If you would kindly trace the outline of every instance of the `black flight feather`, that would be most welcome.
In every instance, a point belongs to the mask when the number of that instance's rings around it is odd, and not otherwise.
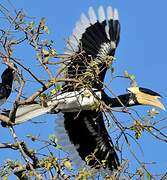
[[[98,168],[99,168],[102,163],[102,161],[106,161],[106,165],[105,168],[112,170],[116,169],[119,165],[119,161],[112,142],[110,137],[109,137],[108,133],[104,124],[103,117],[101,112],[91,111],[80,111],[82,112],[72,113],[64,113],[64,117],[65,119],[64,124],[70,140],[72,144],[73,143],[77,150],[80,156],[84,161],[88,158],[87,164],[93,167]],[[88,157],[90,157],[90,162]]]
[[[99,75],[99,82],[103,82],[105,75],[106,71],[108,68],[106,65],[106,57],[109,55],[113,57],[115,53],[115,50],[119,42],[120,36],[120,25],[117,12],[111,17],[107,17],[109,18],[102,21],[98,20],[94,23],[92,24],[90,19],[88,19],[89,23],[89,27],[84,27],[83,22],[82,20],[79,26],[83,25],[83,27],[78,28],[82,28],[83,32],[79,37],[77,37],[77,33],[73,34],[76,37],[73,39],[77,39],[78,49],[76,49],[76,53],[80,53],[82,50],[83,54],[83,57],[76,58],[71,60],[71,64],[69,65],[67,69],[67,73],[69,77],[75,77],[76,73],[77,75],[77,79],[79,76],[83,76],[83,72],[84,73],[91,68],[89,63],[93,60],[97,65],[99,69],[101,72]],[[96,88],[98,88],[97,86],[96,84]],[[101,16],[100,13],[99,16]],[[77,24],[76,27],[78,26]],[[91,83],[94,84],[96,83]],[[100,87],[102,86],[101,84]]]
[[[106,161],[105,168],[112,170],[117,169],[120,164],[113,144],[106,129],[103,118],[102,112],[94,110],[87,110],[89,111],[69,112],[64,112],[64,126],[67,133],[70,141],[74,145],[82,160],[86,161],[86,158],[94,154],[95,158],[86,162],[89,166],[97,168],[99,167],[103,160]],[[76,50],[76,54],[79,54],[82,49],[83,53],[76,58],[71,58],[71,61],[68,61],[67,70],[67,78],[75,78],[77,79],[84,76],[84,73],[92,69],[88,63],[95,62],[100,72],[98,79],[103,82],[107,68],[105,62],[105,58],[109,55],[114,56],[116,47],[119,41],[120,25],[116,15],[112,17],[108,17],[108,19],[105,19],[102,17],[94,23],[90,23],[91,22],[91,17],[89,17],[89,24],[85,29],[81,36],[78,40],[78,49]],[[63,88],[63,92],[75,90],[72,83],[66,83]],[[87,81],[92,84],[92,88],[100,89],[104,85],[99,85],[91,79]],[[73,35],[77,38],[77,34]],[[103,16],[100,13],[99,16]],[[115,43],[115,46],[112,44]],[[104,12],[103,7],[102,10]]]

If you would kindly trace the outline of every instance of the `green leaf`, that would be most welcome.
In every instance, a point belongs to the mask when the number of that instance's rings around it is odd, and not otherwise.
[[[65,168],[67,168],[69,170],[73,169],[72,168],[71,162],[67,159],[65,159],[64,161],[63,159],[63,164]]]
[[[50,93],[52,94],[50,95],[53,95],[60,91],[62,87],[60,84],[57,84],[55,88],[53,90],[52,89]]]
[[[147,172],[146,174],[147,180],[151,180],[151,175]]]
[[[135,120],[133,124],[130,128],[133,132],[134,130],[135,136],[135,138],[138,139],[141,137],[142,133],[144,130],[144,128],[141,122],[137,120],[136,121]]]
[[[55,134],[50,134],[48,138],[49,138],[49,140],[55,143],[57,143],[57,138]]]
[[[49,56],[49,51],[43,48],[42,51],[42,52],[45,56]]]
[[[8,180],[8,177],[6,176],[2,178],[4,179],[2,180]]]
[[[48,34],[49,34],[49,30],[47,26],[44,26],[43,30]]]
[[[135,78],[136,80],[135,75],[131,74],[133,75],[130,75],[130,78],[131,80],[135,80]]]

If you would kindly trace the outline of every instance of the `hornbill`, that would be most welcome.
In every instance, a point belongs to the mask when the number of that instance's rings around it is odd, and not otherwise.
[[[71,92],[78,90],[84,86],[87,87],[91,87],[93,92],[97,91],[101,93],[99,97],[106,105],[110,105],[112,107],[127,107],[137,105],[152,105],[164,109],[163,104],[158,100],[161,96],[157,93],[149,89],[137,87],[128,88],[128,93],[111,99],[103,90],[104,86],[103,85],[104,80],[107,69],[111,66],[116,49],[120,39],[120,26],[117,9],[112,10],[112,7],[108,6],[106,15],[102,6],[100,6],[98,10],[98,19],[95,12],[92,7],[89,8],[88,13],[88,17],[84,14],[81,15],[80,21],[77,22],[72,35],[69,39],[65,53],[71,55],[74,53],[78,53],[83,52],[78,57],[72,58],[66,63],[66,77],[69,78],[79,79],[83,82],[81,86],[76,83],[66,82],[63,88],[63,92]],[[99,110],[96,105],[95,109],[91,108],[86,110],[81,109],[76,112],[63,112],[64,116],[64,121],[60,120],[57,125],[56,133],[60,140],[59,142],[72,156],[72,160],[75,161],[78,157],[79,161],[76,163],[80,166],[86,164],[92,167],[98,168],[102,166],[113,171],[114,169],[118,169],[119,164],[119,159],[111,139],[106,129],[103,118],[103,115],[100,109]]]
[[[104,123],[102,111],[96,106],[101,99],[106,105],[113,107],[126,107],[138,105],[152,105],[164,109],[163,104],[158,100],[161,96],[157,93],[149,89],[137,87],[133,87],[129,88],[127,93],[111,99],[104,91],[103,83],[107,69],[111,66],[114,57],[115,51],[120,39],[120,25],[118,17],[118,11],[114,8],[114,12],[110,6],[108,6],[106,15],[102,6],[100,6],[98,10],[98,19],[92,7],[89,8],[88,17],[84,14],[81,15],[81,19],[76,24],[74,31],[67,44],[67,50],[65,53],[71,57],[66,62],[66,71],[65,76],[69,79],[77,79],[82,83],[76,83],[72,81],[65,83],[62,88],[62,94],[50,97],[46,102],[47,106],[43,107],[38,103],[19,107],[16,113],[16,123],[23,122],[29,119],[49,112],[53,112],[54,109],[59,110],[64,114],[63,120],[58,118],[57,122],[56,133],[58,137],[58,141],[72,156],[72,160],[79,159],[81,161],[77,161],[78,165],[82,165],[86,164],[92,167],[98,168],[102,165],[106,168],[112,170],[117,169],[120,164],[116,151]]]
[[[14,78],[14,70],[10,67],[9,67],[5,69],[1,76],[2,82],[0,84],[0,106],[4,103],[5,103],[7,99],[10,95],[12,90],[12,85]]]

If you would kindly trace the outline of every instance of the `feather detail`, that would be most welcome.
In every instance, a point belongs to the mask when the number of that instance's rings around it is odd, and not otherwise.
[[[84,14],[82,12],[80,19],[76,24],[75,29],[74,27],[73,34],[74,38],[70,38],[69,43],[67,46],[68,51],[68,55],[69,54],[84,52],[83,57],[84,58],[73,60],[75,59],[72,60],[71,65],[68,65],[67,70],[67,75],[70,77],[75,77],[77,73],[77,78],[78,78],[83,75],[83,73],[87,71],[87,69],[92,69],[88,67],[90,62],[91,64],[91,57],[95,63],[96,62],[100,72],[99,77],[100,81],[103,81],[104,79],[105,74],[108,67],[106,67],[106,60],[107,56],[109,56],[113,57],[115,53],[115,50],[119,42],[120,29],[119,18],[117,9],[112,10],[111,6],[107,7],[106,11],[106,15],[103,6],[100,6],[98,10],[98,19],[95,12],[93,8],[91,7],[89,8],[88,13],[88,17]],[[112,62],[112,57],[111,59],[111,63],[109,63],[111,66]],[[74,41],[75,38],[78,41]],[[67,62],[70,64],[70,61]]]
[[[62,114],[56,119],[55,134],[57,138],[57,143],[61,146],[62,146],[61,148],[67,153],[74,164],[74,166],[76,166],[79,170],[83,169],[86,165],[85,163],[80,157],[76,149],[77,149],[77,145],[75,146],[70,142],[69,137],[66,130],[64,126],[64,121],[62,115]],[[58,130],[61,128],[61,131]]]
[[[105,127],[103,120],[102,114],[99,112],[88,110],[90,111],[83,111],[76,113],[64,113],[64,127],[68,136],[70,142],[75,148],[82,160],[86,162],[86,164],[92,167],[97,168],[101,167],[102,168],[107,168],[111,170],[117,169],[119,165],[118,157],[114,149],[114,147]],[[105,166],[101,165],[103,160],[107,162],[106,163]]]
[[[97,22],[97,18],[93,8],[91,6],[88,11],[88,13],[90,21],[91,24],[95,24]]]
[[[98,14],[99,20],[100,23],[104,21],[105,19],[105,14],[103,6],[100,6],[98,10]]]
[[[81,18],[81,22],[85,29],[90,26],[90,22],[86,15],[83,13],[82,12],[81,16],[80,20]]]
[[[109,20],[113,19],[113,11],[111,6],[108,6],[107,11],[107,19]]]

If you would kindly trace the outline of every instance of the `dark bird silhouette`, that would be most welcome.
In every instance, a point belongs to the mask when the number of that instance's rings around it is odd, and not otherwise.
[[[0,84],[0,105],[1,105],[6,102],[7,98],[10,96],[12,89],[12,85],[14,77],[14,72],[12,68],[9,67],[5,69],[1,76],[2,82]]]

